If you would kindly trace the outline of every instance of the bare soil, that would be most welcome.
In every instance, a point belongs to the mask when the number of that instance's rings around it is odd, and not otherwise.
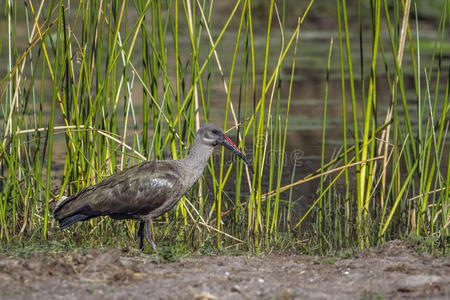
[[[246,255],[238,256],[204,256],[183,258],[171,263],[158,262],[156,258],[142,254],[128,254],[117,250],[109,249],[104,251],[94,250],[87,253],[72,252],[48,254],[38,253],[28,258],[0,258],[0,299],[104,299],[297,299],[450,299],[450,257],[434,257],[428,254],[419,254],[407,243],[400,241],[392,241],[378,248],[361,251],[351,258],[345,259],[326,257],[317,257],[288,254],[273,254],[261,256]]]

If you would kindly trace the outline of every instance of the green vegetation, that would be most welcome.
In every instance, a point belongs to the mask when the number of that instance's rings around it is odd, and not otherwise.
[[[337,0],[333,9],[338,36],[330,40],[328,56],[321,58],[327,65],[324,91],[321,169],[298,180],[298,166],[289,164],[288,135],[296,69],[301,69],[301,35],[306,17],[314,11],[314,0],[304,6],[295,26],[287,26],[290,1],[237,1],[228,7],[226,18],[220,18],[218,2],[199,0],[138,1],[79,2],[43,1],[36,8],[32,2],[6,1],[1,22],[0,55],[3,65],[0,74],[0,226],[1,250],[30,243],[58,250],[75,247],[108,247],[134,248],[134,222],[101,218],[78,224],[63,232],[59,231],[51,213],[57,199],[95,183],[123,168],[150,159],[178,159],[186,155],[201,122],[211,120],[229,130],[239,147],[253,159],[254,176],[240,160],[231,161],[223,150],[212,158],[205,175],[173,211],[155,221],[153,225],[163,258],[169,261],[188,251],[204,250],[261,251],[292,249],[315,254],[328,253],[341,249],[371,247],[392,239],[411,237],[426,250],[446,252],[449,236],[449,196],[450,174],[447,138],[447,117],[450,80],[444,61],[449,42],[445,40],[449,9],[447,0],[440,5],[441,17],[434,42],[421,43],[417,8],[414,1],[373,0],[367,7],[358,7],[358,21],[349,25],[349,8],[345,0]],[[342,146],[330,159],[326,153],[330,76],[333,69],[339,69],[341,85]],[[319,178],[317,193],[304,214],[299,215],[291,192],[306,182]],[[382,99],[377,88],[379,82],[388,82],[390,99]],[[413,83],[404,83],[408,75]]]
[[[371,1],[371,48],[363,50],[360,42],[360,78],[368,78],[368,87],[363,80],[359,84],[360,95],[356,94],[354,61],[349,35],[346,1],[337,1],[342,87],[342,106],[344,112],[347,102],[345,90],[348,86],[345,77],[349,81],[352,121],[346,121],[346,113],[343,114],[343,129],[344,143],[340,160],[347,166],[356,161],[355,181],[346,167],[335,177],[328,179],[328,189],[321,188],[320,201],[326,202],[317,215],[324,221],[316,227],[331,229],[332,234],[320,234],[321,245],[327,245],[329,249],[357,244],[360,249],[394,238],[405,237],[411,232],[423,237],[433,237],[438,243],[428,244],[430,249],[439,248],[446,251],[449,230],[448,199],[449,168],[442,165],[449,150],[444,148],[447,135],[448,88],[450,76],[446,81],[445,93],[441,92],[441,75],[444,35],[447,24],[448,0],[442,6],[442,13],[431,60],[425,67],[421,60],[420,31],[418,25],[418,13],[411,1],[406,1],[400,8],[397,2],[393,3],[394,9],[390,11],[387,1]],[[377,81],[387,80],[390,91],[390,102],[387,111],[379,111],[383,99],[377,97]],[[414,80],[414,96],[407,98],[404,82],[406,75],[412,73]],[[345,196],[336,192],[335,180],[344,173],[346,183]],[[383,44],[380,35],[381,24],[386,27],[390,48]],[[403,66],[404,54],[407,48],[410,56],[408,65]],[[381,73],[377,66],[381,58],[385,72]],[[347,132],[353,132],[354,142],[348,141]],[[363,39],[366,34],[360,25],[359,38]],[[366,60],[370,62],[369,70],[364,69]],[[334,164],[321,169],[328,170],[337,166]],[[415,16],[415,20],[409,20],[410,15]],[[393,59],[388,59],[389,53]]]

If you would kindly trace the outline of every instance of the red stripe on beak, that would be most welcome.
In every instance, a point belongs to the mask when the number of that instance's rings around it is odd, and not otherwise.
[[[234,147],[237,149],[239,149],[235,144],[229,137],[224,134],[225,139]]]
[[[223,135],[223,140],[219,141],[218,142],[230,150],[236,155],[245,161],[244,162],[248,165],[250,173],[254,173],[253,168],[252,168],[250,163],[245,156],[236,145],[229,137],[224,134]]]

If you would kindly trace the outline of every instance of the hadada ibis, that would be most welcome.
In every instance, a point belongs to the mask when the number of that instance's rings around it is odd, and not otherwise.
[[[90,186],[71,196],[60,199],[54,211],[54,217],[59,223],[61,230],[77,222],[101,216],[109,216],[114,219],[135,219],[140,221],[137,233],[140,249],[144,250],[144,236],[154,249],[156,246],[150,233],[149,221],[169,211],[194,184],[202,174],[207,163],[216,145],[223,145],[250,165],[246,157],[224,132],[220,127],[211,123],[207,123],[200,128],[196,135],[193,146],[186,158],[177,160],[170,160],[148,161],[125,169],[94,185]]]

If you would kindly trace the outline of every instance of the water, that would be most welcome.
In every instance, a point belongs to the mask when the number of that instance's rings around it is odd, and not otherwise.
[[[321,5],[311,11],[311,19],[307,18],[302,26],[297,57],[287,136],[286,165],[285,183],[289,182],[293,164],[297,165],[295,178],[298,179],[319,168],[322,137],[322,125],[326,80],[326,68],[330,39],[334,40],[329,82],[326,141],[325,149],[327,160],[343,145],[343,139],[341,75],[340,70],[338,36],[333,9],[335,5],[326,6]],[[351,19],[351,43],[358,112],[362,115],[362,78],[364,82],[364,92],[367,93],[369,79],[371,42],[369,28],[364,32],[363,51],[364,55],[364,75],[360,76],[359,38],[355,19]],[[255,7],[254,36],[256,63],[256,95],[260,95],[266,35],[265,14],[264,2],[261,7]],[[219,123],[223,122],[227,95],[223,86],[222,79],[213,60],[213,67],[210,81],[211,119]],[[422,90],[421,95],[422,99],[426,99],[424,69],[430,70],[430,63],[437,28],[433,22],[420,20],[422,74],[421,81]],[[380,52],[377,66],[376,89],[378,105],[378,126],[384,122],[384,114],[390,102],[390,87],[386,79],[383,59]],[[227,83],[235,44],[236,21],[225,34],[217,50]],[[405,88],[408,103],[410,104],[412,121],[417,127],[416,99],[410,54],[406,51],[403,59]],[[284,122],[292,60],[292,51],[286,56],[282,74],[281,95],[281,121]],[[215,15],[211,35],[216,38],[231,9],[230,5],[218,2],[214,10]],[[279,57],[281,35],[274,19],[270,50],[269,73],[270,75]],[[286,20],[287,28],[285,38],[289,38],[296,23],[297,14],[305,8],[298,6],[288,0],[287,11],[296,12],[288,15]],[[19,13],[18,20],[19,24],[16,35],[18,52],[22,53],[27,48],[24,15]],[[350,101],[351,97],[349,81],[345,78],[345,95],[347,99],[347,120],[349,144],[352,143],[353,126]],[[58,135],[55,141],[55,167],[64,164],[65,150],[65,140],[63,135]],[[181,62],[186,63],[190,54],[191,46],[184,27],[180,25]],[[136,83],[132,91],[138,125],[142,120],[142,88]],[[393,62],[386,29],[382,28],[381,34],[389,72],[393,78]],[[302,185],[297,189],[295,197],[315,194],[316,183]],[[231,91],[231,98],[236,110],[239,93],[238,74],[235,74],[234,83],[228,87]],[[142,64],[139,52],[142,46],[138,38],[132,61],[142,75]],[[0,63],[0,74],[6,75],[6,63],[7,44],[4,38]],[[166,41],[167,52],[170,69],[175,70],[174,57],[171,41],[169,37]],[[444,44],[443,49],[445,53],[441,62],[444,71],[448,68],[450,55],[450,45]],[[52,89],[46,89],[44,98],[49,100],[44,105],[46,113],[43,124],[47,124]],[[440,105],[438,111],[441,109],[446,77],[442,76],[438,97]],[[56,125],[64,124],[62,114],[57,114]],[[206,56],[208,48],[204,47],[200,53],[202,61]],[[40,80],[35,83],[37,95],[40,93]],[[174,71],[169,72],[171,80],[175,80]],[[137,16],[130,12],[130,23]],[[435,87],[435,79],[431,78],[430,87]],[[44,85],[49,87],[53,84],[47,79]],[[130,124],[128,139],[131,139],[132,128]],[[204,34],[203,45],[209,43]],[[232,120],[230,116],[227,124],[232,125]],[[240,56],[235,66],[240,66]],[[188,74],[185,79],[188,84],[190,79]],[[186,70],[189,75],[191,66]],[[120,110],[124,104],[119,103]],[[119,109],[119,117],[123,114]]]

